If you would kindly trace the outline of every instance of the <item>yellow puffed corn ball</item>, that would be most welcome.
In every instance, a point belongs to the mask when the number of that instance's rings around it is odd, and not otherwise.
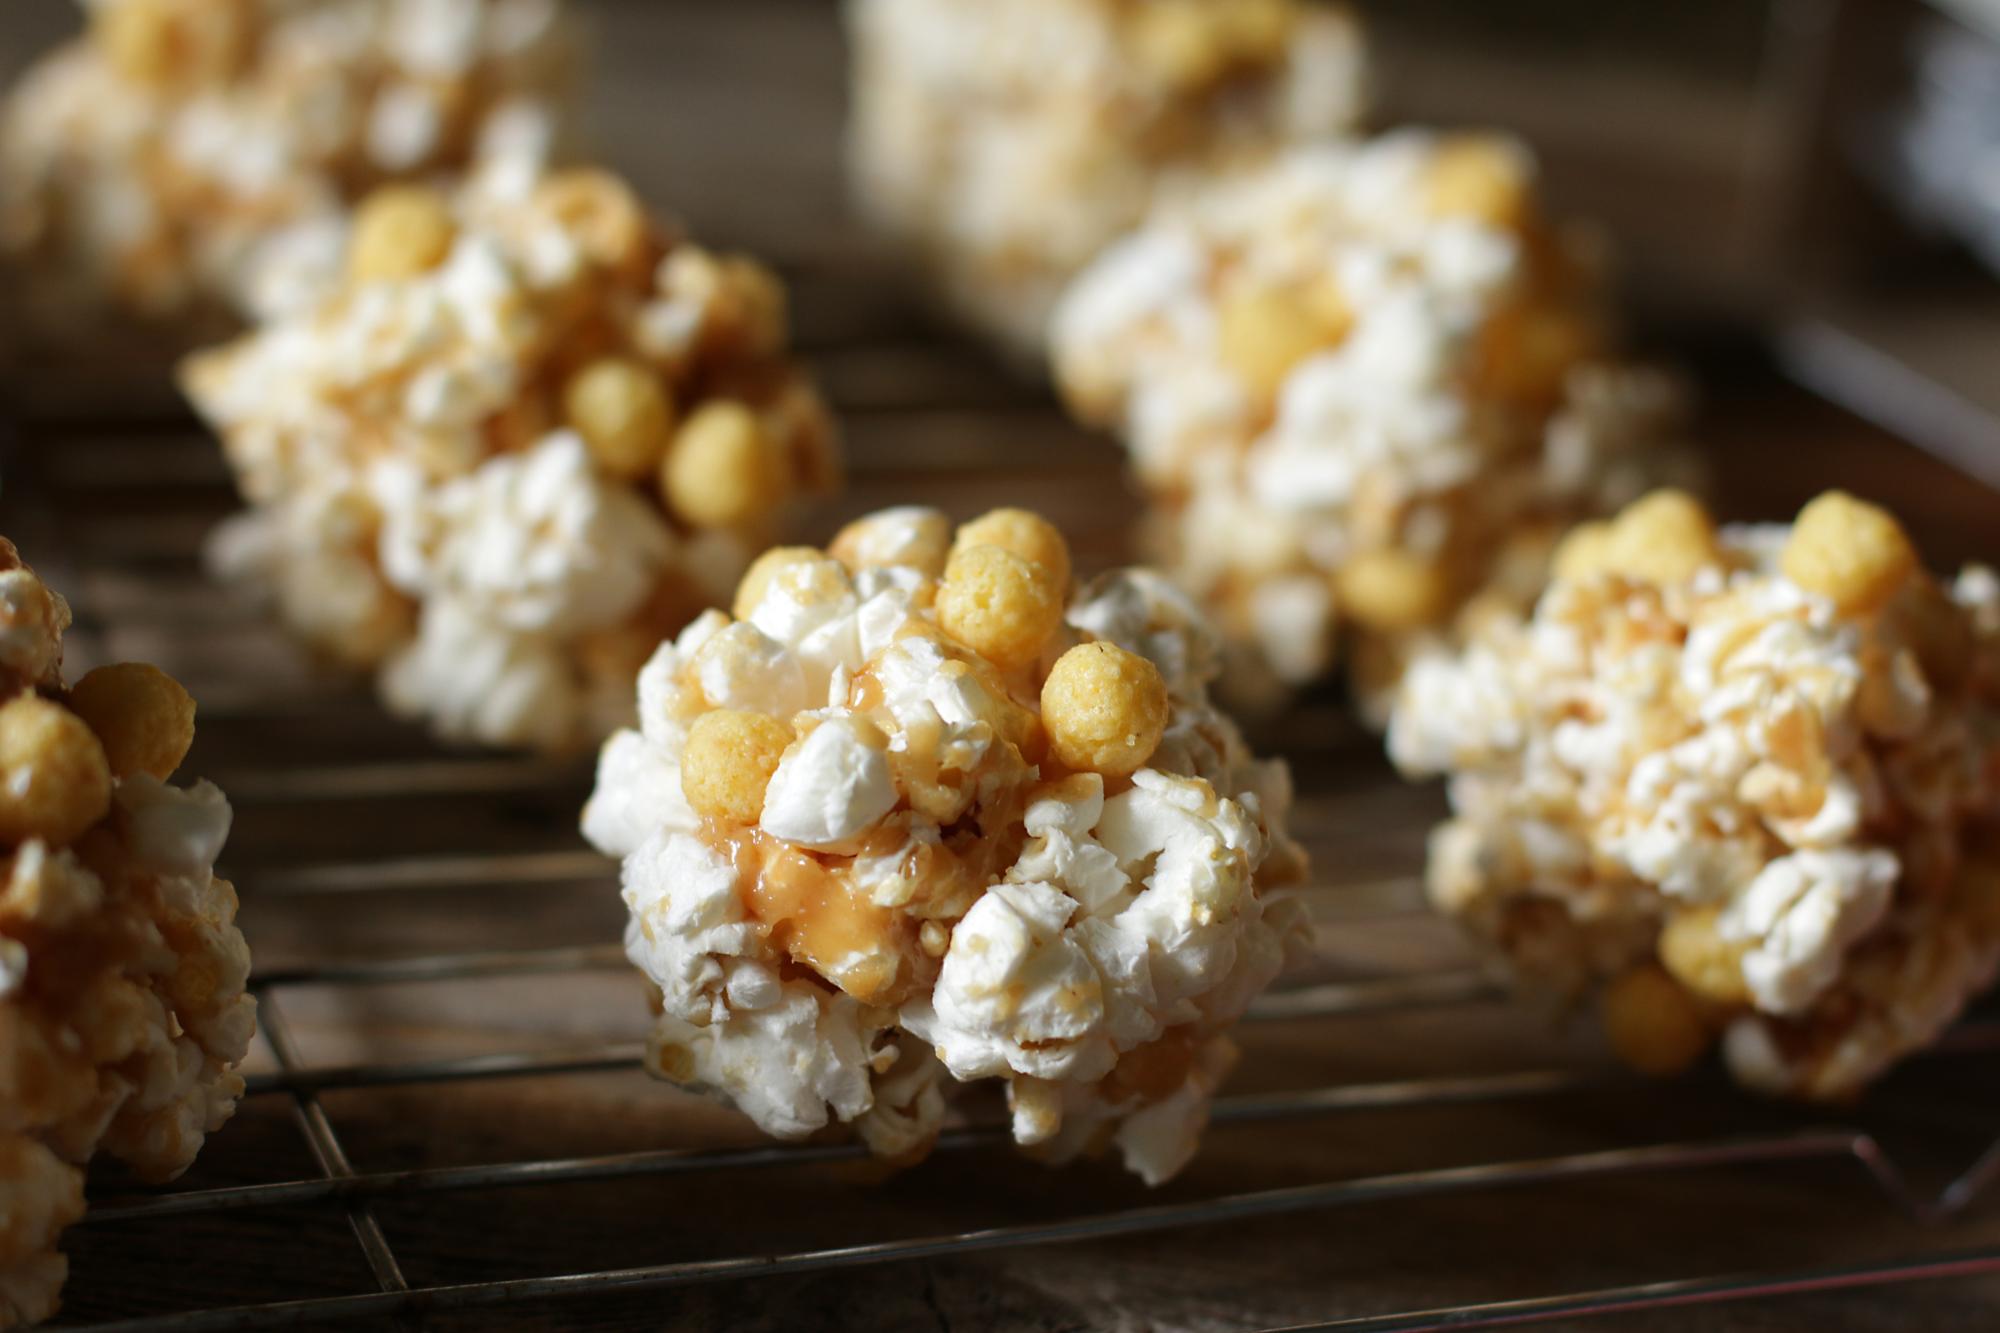
[[[584,440],[592,456],[606,473],[629,481],[646,477],[659,467],[673,438],[674,408],[668,388],[658,374],[642,362],[621,358],[604,358],[575,373],[565,388],[564,405],[567,422]]]
[[[1619,1058],[1638,1072],[1663,1077],[1682,1072],[1698,1061],[1710,1046],[1713,1034],[1698,1003],[1667,971],[1654,963],[1633,969],[1611,983],[1602,997],[1602,1018],[1609,1041]]]
[[[661,490],[668,507],[680,520],[697,527],[728,527],[751,523],[781,502],[787,487],[785,460],[750,408],[732,400],[706,403],[689,417],[673,440],[661,469]]]
[[[1661,962],[1674,978],[1694,994],[1719,1005],[1745,1004],[1752,998],[1740,967],[1749,942],[1723,939],[1716,925],[1721,909],[1712,905],[1679,912],[1667,918],[1658,945]]]
[[[1167,686],[1157,666],[1149,659],[1107,642],[1091,642],[1070,649],[1057,659],[1041,692],[1042,721],[1053,753],[1072,770],[1096,772],[1108,777],[1127,775],[1146,765],[1162,739],[1171,709]]]
[[[587,261],[602,268],[623,269],[647,257],[649,230],[645,209],[628,185],[608,171],[591,168],[574,168],[555,172],[537,188],[531,206],[557,221],[578,245]]]
[[[1840,491],[1829,491],[1809,503],[1800,513],[1781,555],[1781,569],[1786,578],[1805,590],[1830,598],[1843,613],[1858,614],[1873,611],[1888,601],[1917,566],[1917,554],[1900,524],[1887,511]]]
[[[680,760],[683,793],[697,814],[743,825],[755,824],[760,819],[767,787],[793,737],[793,727],[766,714],[720,709],[698,717],[690,730]]]
[[[1334,290],[1327,286],[1311,297],[1271,287],[1235,293],[1223,299],[1218,314],[1218,351],[1224,365],[1255,393],[1274,398],[1297,363],[1344,340],[1353,325],[1352,313]]]
[[[1450,601],[1450,583],[1438,565],[1406,552],[1385,548],[1362,552],[1340,568],[1336,584],[1344,615],[1369,628],[1389,632],[1420,628],[1441,619]]]
[[[965,551],[981,546],[992,546],[1008,551],[1043,568],[1056,588],[1066,596],[1072,576],[1071,556],[1065,538],[1055,526],[1040,516],[1019,508],[1003,508],[994,510],[961,526],[952,544],[952,560]]]
[[[1517,229],[1529,219],[1531,211],[1530,171],[1527,158],[1509,141],[1488,136],[1468,135],[1454,138],[1441,145],[1427,183],[1427,203],[1437,216],[1471,218],[1500,228]]]
[[[785,569],[794,565],[815,562],[823,558],[817,550],[807,547],[779,547],[767,550],[752,563],[739,583],[732,605],[732,614],[739,620],[747,620],[761,601],[773,580]]]
[[[102,745],[85,720],[59,705],[33,694],[22,694],[0,706],[0,841],[17,844],[37,837],[56,847],[68,845],[109,813],[113,774]]]
[[[1560,576],[1571,579],[1606,573],[1635,581],[1666,585],[1682,583],[1722,558],[1713,520],[1703,505],[1686,492],[1662,488],[1633,503],[1608,524],[1592,523],[1579,527],[1560,545],[1553,562]]]
[[[366,198],[356,210],[348,256],[348,272],[357,282],[400,281],[415,278],[438,267],[449,254],[458,232],[447,200],[440,191],[421,185],[397,185],[380,188]]]
[[[1056,588],[1042,567],[997,546],[974,546],[957,553],[949,565],[936,600],[938,623],[950,636],[1006,671],[1032,664],[1063,619],[1065,590]]]
[[[194,739],[196,705],[189,693],[167,673],[149,664],[131,663],[95,668],[72,688],[70,707],[86,722],[102,744],[112,775],[121,779],[142,771],[164,781],[179,767]]]

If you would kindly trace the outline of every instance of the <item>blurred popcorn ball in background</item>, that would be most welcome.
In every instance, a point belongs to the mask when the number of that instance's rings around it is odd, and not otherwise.
[[[1111,247],[1069,290],[1052,326],[1054,370],[1075,413],[1121,434],[1150,503],[1151,554],[1211,609],[1240,652],[1231,687],[1248,701],[1326,676],[1345,647],[1362,703],[1378,720],[1406,660],[1495,608],[1524,605],[1539,588],[1548,551],[1564,522],[1627,500],[1680,454],[1669,446],[1682,394],[1660,374],[1611,364],[1595,246],[1545,221],[1534,196],[1535,162],[1524,147],[1504,137],[1399,131],[1375,139],[1299,148],[1192,197],[1163,203],[1141,231]]]
[[[232,345],[188,359],[184,386],[219,434],[250,510],[220,530],[209,551],[221,573],[265,588],[297,631],[340,662],[378,668],[388,703],[449,738],[556,749],[592,743],[630,718],[633,677],[655,647],[706,607],[726,600],[752,554],[769,542],[788,503],[837,484],[834,432],[817,393],[789,359],[785,294],[774,275],[750,260],[706,252],[650,218],[624,182],[599,170],[569,170],[539,177],[489,172],[455,195],[424,186],[387,186],[364,201],[352,226],[343,281],[331,296]]]
[[[337,280],[349,208],[381,182],[484,169],[533,174],[562,137],[572,45],[555,0],[85,0],[88,33],[45,57],[15,86],[0,117],[0,253],[19,268],[29,336],[56,342],[91,333],[107,311],[153,323],[176,321],[175,342],[305,306]]]
[[[1288,141],[1325,135],[1352,125],[1362,105],[1362,41],[1357,22],[1343,9],[1288,0],[850,0],[848,9],[854,72],[850,154],[858,202],[881,229],[921,251],[946,299],[971,322],[1038,361],[1049,313],[1065,282],[1103,248],[1142,220],[1156,195],[1226,168],[1262,160]]]
[[[70,609],[0,537],[0,930],[0,1328],[36,1322],[53,1315],[68,1269],[57,1240],[84,1212],[84,1166],[100,1151],[121,1160],[143,1181],[165,1182],[186,1171],[210,1133],[231,1117],[245,1086],[236,1070],[254,1035],[256,1004],[245,992],[251,958],[235,921],[237,894],[213,869],[232,822],[230,806],[213,784],[167,785],[193,740],[195,704],[171,676],[139,663],[100,667],[66,688],[61,665]]]
[[[628,953],[661,993],[647,1064],[656,1075],[721,1096],[780,1138],[851,1122],[875,1154],[907,1161],[929,1151],[955,1082],[1002,1081],[1015,1141],[1055,1160],[1115,1144],[1132,1171],[1157,1184],[1193,1155],[1216,1088],[1236,1059],[1230,1029],[1306,939],[1302,852],[1286,833],[1290,777],[1282,762],[1258,762],[1206,693],[1220,647],[1197,610],[1155,573],[1127,568],[1075,588],[1065,541],[1047,522],[1020,510],[1000,510],[956,529],[936,510],[886,510],[847,527],[827,551],[780,547],[754,564],[729,614],[709,612],[656,654],[638,679],[640,725],[606,744],[583,829],[600,849],[622,857]]]
[[[1680,492],[1660,492],[1564,540],[1552,584],[1528,619],[1492,619],[1456,659],[1432,658],[1412,667],[1390,731],[1391,754],[1407,774],[1448,774],[1454,816],[1431,837],[1429,883],[1432,900],[1489,944],[1526,985],[1563,997],[1598,996],[1613,1045],[1637,1068],[1666,1073],[1692,1063],[1718,1035],[1735,1076],[1759,1090],[1842,1099],[1942,1031],[2000,963],[2000,582],[1988,568],[1970,566],[1953,583],[1931,577],[1891,515],[1834,491],[1812,502],[1791,525],[1715,529],[1703,507]]]

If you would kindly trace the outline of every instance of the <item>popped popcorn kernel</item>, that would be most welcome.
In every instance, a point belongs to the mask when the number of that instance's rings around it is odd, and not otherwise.
[[[953,556],[937,595],[938,624],[946,633],[1006,670],[1018,669],[1034,661],[1062,621],[1063,592],[1054,585],[1047,568],[997,546],[971,546]]]
[[[1781,557],[1783,575],[1800,587],[1833,600],[1842,613],[1866,613],[1882,607],[1917,567],[1919,558],[1899,522],[1884,510],[1839,491],[1828,491],[1807,505],[1799,514]]]
[[[1369,722],[1381,723],[1408,662],[1461,640],[1492,611],[1523,607],[1540,588],[1562,528],[1619,507],[1653,482],[1688,471],[1677,434],[1683,396],[1668,376],[1616,362],[1603,331],[1605,290],[1585,242],[1542,222],[1534,200],[1535,159],[1522,146],[1495,136],[1443,136],[1408,130],[1288,148],[1256,166],[1158,202],[1137,230],[1109,247],[1068,285],[1050,323],[1054,375],[1073,415],[1120,435],[1147,500],[1149,553],[1206,606],[1230,638],[1233,694],[1271,703],[1342,666]],[[1634,533],[1631,564],[1644,565],[1655,543]]]
[[[455,226],[432,186],[532,178],[562,146],[568,116],[572,39],[558,4],[489,0],[90,0],[88,30],[32,65],[0,107],[0,252],[19,295],[18,326],[34,345],[77,356],[95,350],[107,325],[134,324],[172,349],[310,308],[350,276],[410,278],[444,261]]]
[[[99,1155],[119,1158],[143,1182],[171,1181],[192,1163],[205,1138],[229,1119],[245,1087],[237,1070],[254,1032],[255,1000],[246,994],[249,952],[235,924],[236,896],[213,872],[231,822],[228,804],[211,784],[172,788],[148,769],[172,768],[186,748],[193,707],[175,682],[150,667],[106,667],[65,692],[60,667],[67,608],[0,537],[0,605],[37,604],[36,588],[58,612],[0,625],[0,656],[11,672],[0,683],[0,962],[0,1326],[34,1323],[56,1314],[68,1266],[58,1247],[63,1230],[84,1217],[84,1169]]]
[[[1107,4],[1099,0],[849,0],[847,15],[853,66],[849,156],[854,193],[871,223],[918,252],[945,301],[976,327],[1024,355],[1039,356],[1060,291],[1085,265],[1144,220],[1149,207],[1262,164],[1290,144],[1324,139],[1352,127],[1363,111],[1365,58],[1359,22],[1343,7],[1297,0],[1148,0],[1141,4]]]
[[[448,200],[440,190],[420,185],[385,186],[363,200],[356,209],[348,257],[348,273],[358,282],[397,281],[416,277],[441,265],[450,251],[457,231]]]
[[[754,522],[786,484],[783,459],[753,413],[740,403],[718,401],[696,410],[679,429],[668,451],[661,472],[661,490],[671,511],[691,525],[721,528]]]
[[[721,710],[700,715],[690,728],[681,760],[681,784],[690,805],[698,814],[744,825],[756,824],[763,810],[767,789],[794,734],[791,725],[761,713]]]
[[[109,812],[113,777],[103,747],[84,720],[58,704],[31,694],[20,694],[0,707],[0,840],[17,843],[38,839],[58,845],[68,845]]]
[[[669,393],[660,376],[640,361],[622,358],[602,358],[572,376],[563,394],[567,423],[582,436],[599,466],[609,473],[632,481],[649,476],[659,467],[673,438],[674,410]]]
[[[130,663],[100,667],[86,674],[71,690],[70,708],[88,724],[103,746],[112,776],[123,779],[141,771],[165,781],[184,760],[194,738],[196,705],[191,695],[170,675],[148,664]]]
[[[1034,513],[1015,508],[1000,508],[992,511],[959,527],[953,539],[943,577],[951,577],[950,561],[966,551],[982,546],[998,547],[1041,567],[1054,588],[1066,594],[1071,582],[1072,564],[1067,541],[1055,526]]]
[[[941,579],[956,541],[950,522],[941,512],[917,506],[903,506],[863,517],[843,526],[827,550],[853,573],[872,568],[900,566],[916,569],[929,579]],[[1028,534],[1017,531],[1013,539],[1028,545]],[[1038,560],[1029,550],[1016,549],[1016,553]]]
[[[1166,684],[1158,668],[1146,658],[1110,643],[1094,642],[1075,646],[1058,658],[1042,688],[1041,708],[1052,751],[1066,767],[1113,777],[1123,777],[1148,763],[1163,737],[1172,708]]]
[[[1452,816],[1432,834],[1427,878],[1432,902],[1496,954],[1523,987],[1572,1000],[1596,996],[1615,1046],[1638,1068],[1667,1072],[1692,1060],[1712,1032],[1734,1077],[1751,1089],[1810,1099],[1849,1099],[1902,1057],[1929,1044],[2000,968],[2000,916],[1987,889],[2000,797],[2000,582],[1980,566],[1943,585],[1898,556],[1880,561],[1865,553],[1909,549],[1892,518],[1843,498],[1790,525],[1715,528],[1697,503],[1669,491],[1571,537],[1533,611],[1489,618],[1459,651],[1420,660],[1403,682],[1389,732],[1391,757],[1407,775],[1448,775]],[[1804,587],[1793,569],[1800,551],[1826,552],[1829,528],[1846,534],[1865,596]]]
[[[183,387],[220,438],[249,509],[224,525],[209,547],[216,571],[269,596],[279,614],[323,654],[374,674],[385,703],[451,739],[562,752],[589,744],[631,720],[632,683],[657,640],[729,598],[753,553],[776,535],[806,497],[839,484],[837,449],[825,404],[770,330],[782,304],[754,264],[717,260],[644,211],[626,184],[594,169],[537,176],[499,173],[426,198],[449,209],[457,234],[437,262],[356,274],[308,309],[183,364]]]
[[[1602,999],[1604,1029],[1614,1050],[1624,1062],[1640,1073],[1661,1077],[1680,1073],[1695,1064],[1713,1044],[1714,1035],[1695,1001],[1664,968],[1649,963],[1620,976],[1609,984]]]
[[[1303,941],[1308,917],[1288,889],[1304,876],[1303,855],[1285,834],[1290,785],[1281,764],[1257,762],[1206,693],[1218,662],[1215,633],[1165,580],[1144,570],[1114,571],[1077,590],[1042,562],[1067,563],[1061,536],[1036,516],[1005,510],[965,526],[957,553],[943,514],[910,507],[871,515],[845,527],[830,553],[782,548],[755,562],[735,600],[736,618],[710,612],[658,648],[639,677],[642,724],[606,742],[582,828],[597,847],[621,858],[629,956],[658,990],[646,1064],[654,1075],[722,1098],[775,1137],[798,1138],[842,1122],[885,1164],[919,1160],[942,1129],[950,1089],[979,1080],[1004,1082],[1016,1141],[1056,1161],[1109,1144],[1149,1183],[1170,1177],[1195,1151],[1211,1099],[1235,1057],[1227,1032]],[[1047,601],[1055,621],[1028,634],[964,632],[962,599],[999,588],[970,619],[1005,626]]]

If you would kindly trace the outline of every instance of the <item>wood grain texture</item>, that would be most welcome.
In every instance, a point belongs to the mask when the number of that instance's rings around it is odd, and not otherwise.
[[[205,705],[188,772],[216,776],[239,808],[227,859],[260,968],[615,942],[623,917],[608,864],[528,880],[334,891],[325,867],[463,855],[573,854],[587,764],[517,764],[476,792],[424,789],[409,766],[463,761],[382,715],[362,689],[299,657],[259,612],[201,579],[198,542],[233,504],[215,447],[178,420],[139,428],[101,410],[26,424],[9,462],[0,522],[78,607],[73,671],[109,657],[154,659],[183,678]],[[434,1318],[426,1326],[640,1329],[1099,1330],[1219,1333],[1673,1277],[1857,1261],[2000,1243],[2000,1212],[1988,1207],[1943,1230],[1902,1219],[1850,1162],[1706,1171],[1402,1200],[1158,1235]],[[591,106],[608,157],[712,242],[774,257],[792,282],[801,342],[845,420],[853,484],[808,520],[818,540],[848,516],[891,503],[925,501],[964,517],[1003,502],[1038,507],[1071,531],[1085,571],[1125,560],[1136,506],[1113,446],[1066,423],[1046,394],[934,319],[901,264],[845,221],[838,140],[843,75],[834,7],[819,0],[629,0],[595,7],[602,73]],[[1665,1088],[1624,1084],[1555,1097],[1219,1127],[1185,1177],[1151,1193],[1102,1162],[1051,1172],[993,1150],[945,1154],[897,1178],[843,1164],[389,1199],[376,1211],[412,1283],[423,1285],[781,1251],[1024,1223],[1308,1182],[1801,1127],[1828,1117],[1750,1101],[1710,1075]],[[1468,959],[1447,926],[1407,907],[1437,792],[1400,785],[1330,697],[1258,730],[1294,761],[1325,931],[1320,958],[1299,982],[1387,977],[1462,968]],[[734,1116],[625,1071],[326,1094],[325,1107],[362,1172],[757,1141]],[[1870,492],[1904,511],[1934,562],[1994,555],[2000,500],[1918,453],[1777,383],[1759,362],[1727,350],[1711,360],[1704,435],[1729,517],[1782,517],[1827,484]],[[639,1038],[646,1018],[636,979],[619,967],[568,975],[281,990],[279,1001],[310,1066],[576,1049]],[[71,1321],[373,1289],[339,1209],[305,1205],[162,1223],[86,1224],[72,1234]],[[1605,1068],[1595,1037],[1491,1000],[1251,1026],[1231,1094],[1545,1067]],[[2000,1128],[2000,1084],[1987,1057],[1916,1060],[1839,1120],[1874,1130],[1927,1183],[1965,1165]],[[1972,1327],[1994,1322],[2000,1282],[1974,1281],[1628,1319],[1630,1329]],[[285,1095],[253,1096],[182,1184],[192,1188],[315,1176]],[[403,790],[330,797],[300,790],[311,776],[366,764],[404,775]],[[91,1183],[98,1199],[129,1190],[108,1172]]]

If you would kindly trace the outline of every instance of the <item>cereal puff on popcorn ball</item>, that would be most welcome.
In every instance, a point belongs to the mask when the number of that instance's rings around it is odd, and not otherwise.
[[[184,387],[219,433],[250,509],[218,532],[210,556],[221,572],[267,590],[300,634],[338,661],[378,670],[390,706],[453,739],[557,750],[594,743],[631,718],[633,680],[655,644],[728,595],[793,499],[830,488],[838,478],[832,428],[818,395],[788,357],[785,295],[775,276],[753,261],[704,251],[649,218],[626,184],[598,170],[567,170],[532,179],[484,180],[451,196],[425,186],[385,186],[359,208],[342,288],[313,308],[185,363]]]
[[[1719,1035],[1728,1066],[1749,1087],[1808,1098],[1844,1098],[1935,1036],[1994,975],[2000,944],[2000,579],[1976,566],[1949,582],[1932,578],[1889,513],[1836,491],[1811,502],[1791,525],[1717,529],[1698,502],[1666,490],[1572,534],[1557,552],[1555,578],[1528,619],[1495,618],[1454,658],[1423,659],[1408,674],[1390,733],[1391,754],[1408,774],[1448,774],[1453,815],[1432,837],[1428,881],[1433,902],[1489,944],[1524,983],[1563,998],[1597,997],[1614,1048],[1639,1069],[1665,1073],[1691,1064]]]
[[[1197,610],[1155,573],[1131,568],[1074,588],[1064,539],[1038,516],[1004,509],[955,530],[932,509],[887,509],[847,527],[827,551],[779,547],[753,565],[728,615],[711,611],[658,650],[639,678],[640,725],[606,744],[583,828],[598,848],[622,858],[628,953],[661,995],[647,1063],[658,1076],[723,1097],[772,1135],[793,1138],[845,1121],[881,1156],[913,1161],[935,1140],[954,1083],[1002,1080],[1017,1141],[1056,1161],[1116,1143],[1129,1167],[1151,1183],[1173,1175],[1194,1152],[1215,1089],[1235,1059],[1229,1029],[1309,934],[1304,907],[1289,890],[1305,867],[1286,831],[1290,781],[1282,762],[1258,762],[1206,693],[1220,649]]]
[[[32,67],[0,112],[0,258],[16,262],[33,334],[53,343],[95,330],[109,311],[144,320],[228,325],[283,314],[331,286],[338,274],[348,209],[376,183],[483,169],[530,172],[542,164],[563,132],[573,44],[554,0],[83,0],[89,31]]]
[[[1049,314],[1064,283],[1104,247],[1141,221],[1157,193],[1183,188],[1218,171],[1261,159],[1286,142],[1330,134],[1351,125],[1360,113],[1362,45],[1358,24],[1344,9],[1290,0],[849,0],[855,95],[850,152],[857,201],[881,229],[922,253],[947,300],[972,322],[1038,361]]]
[[[245,1086],[236,1071],[254,1034],[255,1001],[245,993],[250,956],[235,923],[236,895],[212,868],[230,827],[231,809],[213,784],[167,785],[193,740],[194,704],[177,682],[153,667],[133,664],[97,668],[66,689],[60,667],[69,609],[0,538],[0,971],[0,1328],[35,1323],[54,1314],[68,1265],[57,1249],[60,1232],[84,1214],[83,1168],[101,1149],[150,1182],[169,1181],[190,1166],[206,1137],[230,1117]]]
[[[1054,370],[1075,413],[1122,435],[1149,500],[1151,554],[1210,609],[1233,644],[1231,694],[1273,700],[1332,671],[1343,648],[1364,709],[1379,723],[1404,662],[1466,620],[1531,599],[1560,528],[1633,497],[1668,459],[1681,394],[1660,374],[1608,364],[1594,246],[1541,220],[1533,193],[1534,159],[1506,138],[1398,131],[1375,139],[1299,148],[1196,197],[1163,205],[1143,229],[1111,248],[1072,285],[1052,325]]]

